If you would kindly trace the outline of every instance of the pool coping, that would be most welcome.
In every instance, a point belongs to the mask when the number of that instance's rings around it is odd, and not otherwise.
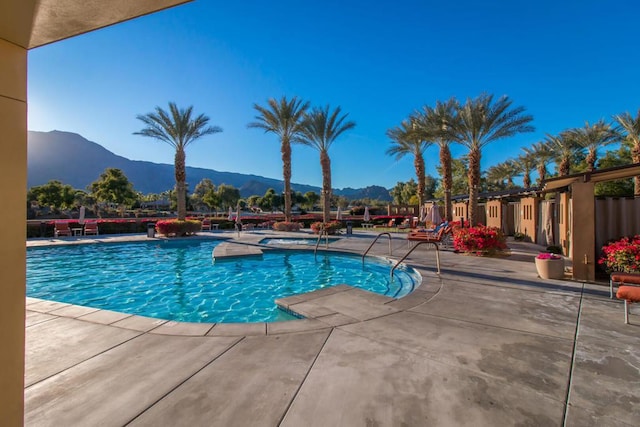
[[[312,331],[363,322],[413,308],[429,301],[437,293],[418,289],[399,299],[384,296],[345,284],[325,288],[276,300],[276,304],[288,311],[305,317],[304,319],[270,322],[240,323],[206,323],[184,322],[160,319],[30,297],[26,297],[26,310],[56,317],[63,317],[146,333],[177,336],[246,336],[271,335]]]
[[[183,322],[136,315],[31,297],[26,297],[26,310],[50,316],[63,317],[147,333],[176,336],[227,336],[231,337],[272,335],[312,331],[347,325],[373,319],[413,308],[429,301],[441,288],[440,276],[422,268],[413,266],[422,279],[423,286],[426,275],[437,280],[437,290],[428,292],[421,285],[400,299],[388,297],[345,284],[341,284],[305,293],[278,299],[274,302],[285,311],[304,317],[303,319],[269,322],[239,323],[215,323]],[[279,245],[275,247],[258,243],[265,237],[261,234],[243,235],[243,239],[214,233],[218,235],[199,235],[187,237],[191,239],[225,240],[213,250],[223,247],[221,259],[262,255],[263,250],[271,251],[292,250],[311,251],[315,249],[298,245]],[[27,241],[28,247],[100,243],[98,244],[121,243],[160,240],[176,240],[180,238],[149,238],[145,235],[119,235],[114,238],[110,235],[106,239],[102,236],[81,236],[72,240],[60,239],[39,239]],[[333,248],[328,250],[323,248],[322,252],[335,252],[353,254],[357,252],[344,248]],[[378,255],[370,255],[377,258],[389,259]]]

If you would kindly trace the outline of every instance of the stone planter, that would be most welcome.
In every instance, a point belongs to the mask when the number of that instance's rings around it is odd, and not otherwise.
[[[538,274],[540,278],[545,279],[560,279],[564,278],[564,259],[543,259],[535,258],[535,263]]]

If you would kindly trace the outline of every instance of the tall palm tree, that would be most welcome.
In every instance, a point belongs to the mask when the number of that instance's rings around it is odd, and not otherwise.
[[[525,107],[519,107],[511,108],[512,101],[506,96],[501,97],[493,103],[493,95],[483,94],[474,99],[468,99],[458,110],[458,118],[453,129],[458,142],[466,146],[469,150],[469,220],[472,225],[478,224],[478,195],[480,184],[480,171],[481,151],[484,146],[497,140],[525,132],[531,132],[535,129],[529,123],[533,120],[532,116],[524,114]]]
[[[548,145],[543,141],[535,143],[529,148],[522,148],[526,156],[529,156],[535,159],[538,176],[536,183],[536,185],[540,187],[542,183],[546,178],[547,171],[547,167],[548,163],[552,160],[552,153]]]
[[[514,163],[518,169],[519,173],[521,173],[523,177],[523,186],[526,190],[531,187],[531,172],[536,166],[536,158],[531,154],[526,152],[518,157],[514,161]]]
[[[402,120],[400,125],[387,131],[387,135],[391,140],[392,145],[385,153],[393,156],[398,160],[408,154],[414,155],[414,165],[417,181],[417,194],[419,206],[422,206],[424,202],[424,192],[426,184],[424,154],[427,148],[433,142],[423,139],[424,134],[418,130],[418,127],[413,119]]]
[[[316,148],[320,154],[320,161],[323,179],[322,182],[323,218],[323,222],[328,223],[330,219],[331,195],[332,188],[331,177],[331,163],[328,151],[334,141],[342,134],[346,131],[355,127],[356,123],[352,121],[345,121],[348,114],[340,116],[341,110],[339,106],[331,113],[328,104],[324,109],[318,108],[313,108],[310,113],[304,115],[303,124],[300,136],[296,138],[295,142]]]
[[[270,132],[276,134],[280,138],[281,146],[281,154],[283,165],[284,197],[284,205],[285,221],[291,221],[292,217],[291,212],[292,199],[291,188],[291,144],[295,138],[299,135],[302,129],[302,120],[309,104],[295,97],[290,100],[283,96],[279,101],[273,98],[268,100],[268,107],[264,107],[254,103],[254,108],[258,111],[259,115],[255,117],[256,121],[248,124],[248,128],[256,128],[263,129],[266,133]]]
[[[633,163],[640,163],[640,109],[639,109],[635,118],[631,116],[631,114],[627,112],[614,116],[614,120],[618,123],[618,131],[624,138],[623,143],[629,146]],[[636,176],[634,179],[634,197],[640,197],[640,176]]]
[[[564,131],[556,136],[548,134],[545,137],[544,142],[548,147],[551,153],[553,159],[556,164],[557,171],[559,176],[564,176],[569,175],[573,158],[580,149],[580,148],[576,143],[573,138],[571,138],[567,131]]]
[[[587,120],[584,127],[571,129],[567,131],[568,136],[572,139],[576,145],[587,151],[587,155],[585,160],[587,164],[587,170],[592,172],[595,168],[595,164],[597,159],[597,149],[604,146],[618,141],[620,137],[618,133],[613,130],[604,120],[600,120],[591,126]]]
[[[154,112],[136,117],[145,124],[145,128],[135,134],[154,138],[164,142],[175,148],[174,167],[175,172],[178,220],[184,220],[186,216],[186,157],[185,148],[194,141],[206,135],[222,132],[222,128],[215,126],[208,126],[209,118],[203,114],[193,117],[193,105],[183,109],[178,108],[175,103],[169,101],[169,113],[157,106]]]
[[[439,147],[439,153],[440,165],[442,172],[442,185],[444,192],[445,220],[452,221],[452,202],[451,193],[453,184],[452,171],[452,158],[450,148],[450,144],[456,140],[450,131],[455,127],[454,123],[457,119],[457,111],[459,104],[455,98],[451,98],[445,102],[437,101],[434,107],[424,106],[422,112],[416,113],[416,121],[422,134],[422,138],[426,140],[433,139]]]
[[[509,183],[505,184],[505,181],[508,181],[511,177],[512,172],[507,163],[504,162],[493,165],[486,170],[485,178],[487,182],[495,185],[494,189],[499,189],[510,188]]]

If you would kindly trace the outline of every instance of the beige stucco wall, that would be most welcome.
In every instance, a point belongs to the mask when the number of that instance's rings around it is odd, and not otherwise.
[[[570,193],[566,192],[560,194],[558,198],[559,202],[558,217],[559,243],[563,250],[563,254],[570,257],[572,256],[570,252],[570,228],[569,219],[570,197]]]
[[[526,197],[521,199],[520,210],[521,208],[520,214],[521,232],[527,236],[532,242],[536,242],[536,228],[538,213],[538,199],[534,197]]]
[[[505,213],[503,211],[503,205],[501,200],[490,200],[485,203],[486,213],[486,226],[490,227],[494,227],[502,229],[502,218]]]
[[[0,250],[0,341],[2,348],[0,352],[0,412],[3,426],[19,426],[23,424],[24,354],[25,312],[25,250],[26,229],[25,224],[26,210],[27,148],[27,100],[26,96],[27,62],[27,51],[23,48],[0,39],[0,130],[2,134],[0,164],[0,192],[2,203],[0,230],[1,241]]]
[[[466,202],[458,202],[452,204],[453,220],[454,222],[458,221],[462,218],[463,218],[465,222],[468,218],[468,206]]]
[[[587,182],[576,182],[571,185],[572,201],[572,219],[571,224],[573,248],[572,246],[573,262],[573,278],[577,280],[584,280],[593,282],[595,279],[595,264],[596,260],[595,249],[595,225],[594,221],[595,215],[594,188],[594,183],[591,181]]]

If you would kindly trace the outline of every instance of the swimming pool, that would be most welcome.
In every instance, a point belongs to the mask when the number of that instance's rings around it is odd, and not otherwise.
[[[401,297],[412,291],[421,281],[420,274],[409,268],[401,268],[390,278],[390,262],[370,256],[364,266],[360,257],[348,254],[320,252],[315,258],[312,251],[293,251],[267,250],[262,257],[242,257],[212,262],[212,250],[220,242],[212,240],[177,240],[157,242],[98,244],[28,248],[27,253],[27,296],[170,320],[193,322],[256,322],[286,320],[294,318],[276,307],[275,299],[339,284],[347,284],[394,297]]]

